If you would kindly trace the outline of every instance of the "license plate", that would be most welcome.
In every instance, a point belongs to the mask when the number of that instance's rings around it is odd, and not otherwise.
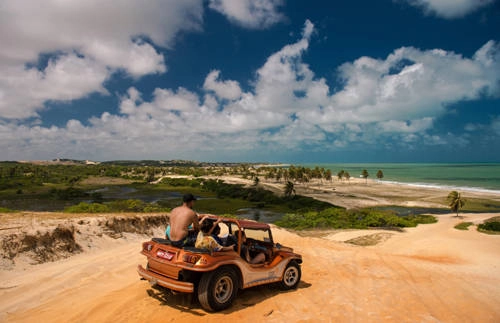
[[[168,251],[158,250],[157,252],[157,256],[160,258],[162,258],[167,260],[171,260],[174,256],[175,254]]]

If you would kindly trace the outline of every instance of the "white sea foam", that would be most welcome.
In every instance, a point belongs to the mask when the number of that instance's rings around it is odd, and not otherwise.
[[[448,185],[429,183],[410,183],[394,181],[380,180],[376,180],[382,183],[401,185],[407,186],[427,188],[432,188],[446,190],[466,191],[473,192],[479,192],[495,194],[500,194],[500,190],[484,189],[486,188],[476,187],[458,186]]]

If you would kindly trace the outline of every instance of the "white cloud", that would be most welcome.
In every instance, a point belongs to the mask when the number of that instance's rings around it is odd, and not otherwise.
[[[284,15],[278,11],[283,4],[283,0],[210,0],[209,8],[217,11],[226,16],[229,20],[246,28],[257,29],[263,29],[282,21],[285,19]]]
[[[435,120],[447,113],[447,105],[462,100],[472,100],[485,96],[496,96],[500,94],[500,45],[493,41],[487,42],[470,58],[444,50],[421,50],[411,47],[400,47],[384,58],[361,57],[338,67],[338,73],[345,86],[335,92],[329,86],[326,79],[318,78],[302,58],[314,33],[314,25],[306,20],[301,38],[271,54],[263,65],[256,71],[252,89],[244,92],[237,81],[220,79],[224,71],[214,70],[207,74],[201,93],[182,87],[176,89],[156,88],[151,99],[132,86],[120,99],[120,114],[105,113],[89,120],[88,125],[72,119],[63,127],[49,127],[20,125],[15,122],[0,121],[0,150],[4,159],[32,158],[37,159],[60,157],[105,159],[181,158],[196,159],[217,158],[255,154],[260,151],[287,152],[300,149],[305,145],[312,149],[335,150],[364,144],[375,145],[383,139],[390,138],[395,146],[443,145],[454,140],[452,134],[436,134],[431,131]],[[81,65],[80,70],[92,74],[93,69],[85,66],[101,67],[95,73],[106,79],[109,67],[87,58],[69,54],[62,56],[46,69],[59,77],[38,77],[59,84],[54,80],[65,79],[57,73],[56,62],[61,64],[60,70],[64,72],[65,60],[77,60]],[[68,100],[89,90],[82,90],[76,93],[62,93],[59,100]],[[95,87],[99,92],[102,80],[98,78],[89,85],[83,84],[74,87]],[[490,125],[493,130],[498,128],[498,120]],[[464,136],[459,142],[464,145],[468,139]],[[37,99],[42,102],[55,94]],[[66,83],[78,82],[69,77]],[[75,61],[69,66],[80,66]]]
[[[72,54],[66,54],[50,60],[46,68],[42,71],[32,68],[26,69],[21,66],[3,67],[0,74],[0,116],[4,118],[14,118],[21,119],[36,116],[36,111],[42,108],[44,103],[49,100],[66,101],[77,99],[85,96],[93,92],[107,93],[102,84],[111,75],[107,68],[94,60]]]
[[[345,87],[330,97],[330,105],[324,108],[314,108],[302,113],[302,117],[322,123],[349,122],[363,123],[380,122],[391,120],[407,121],[440,117],[446,110],[447,104],[463,100],[471,100],[479,98],[483,95],[496,96],[500,94],[499,75],[497,71],[500,70],[500,45],[490,40],[471,58],[465,58],[461,55],[441,50],[422,51],[411,47],[404,47],[396,50],[384,60],[363,57],[351,63],[346,63],[339,67],[339,74],[345,83]],[[402,62],[406,62],[406,66],[401,67]]]
[[[241,89],[238,82],[234,81],[219,81],[218,79],[220,74],[220,70],[214,70],[209,73],[206,78],[203,86],[205,90],[209,90],[214,91],[219,98],[224,99],[231,100],[235,100],[241,97],[242,93]]]
[[[413,120],[410,122],[406,121],[398,121],[392,120],[380,122],[379,125],[382,131],[385,132],[408,133],[418,133],[426,130],[431,127],[433,122],[432,118],[425,118],[417,120]]]
[[[72,100],[84,97],[94,92],[106,93],[102,85],[115,71],[122,70],[131,76],[137,78],[147,74],[164,73],[167,69],[164,56],[155,49],[151,44],[170,49],[178,32],[200,30],[203,12],[203,0],[152,0],[147,2],[132,0],[111,0],[103,2],[95,0],[79,1],[69,1],[47,0],[42,5],[36,0],[3,0],[0,13],[0,116],[4,118],[23,118],[35,116],[47,101]],[[48,66],[37,64],[41,54],[51,57]]]
[[[496,0],[403,0],[408,2],[409,4],[423,9],[426,14],[434,14],[441,17],[449,19],[458,18],[462,17],[494,2]]]

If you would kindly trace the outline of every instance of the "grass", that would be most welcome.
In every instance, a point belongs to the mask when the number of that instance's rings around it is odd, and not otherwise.
[[[462,212],[487,213],[493,213],[500,212],[500,201],[486,199],[472,198],[466,198],[466,202],[464,206],[459,210]]]
[[[468,230],[468,227],[474,224],[471,222],[461,222],[454,226],[455,229],[462,230]]]
[[[0,207],[0,213],[12,213],[17,212],[17,211],[9,209],[10,208]]]

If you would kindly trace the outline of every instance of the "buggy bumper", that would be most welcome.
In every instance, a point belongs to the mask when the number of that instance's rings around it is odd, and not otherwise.
[[[193,283],[189,282],[183,282],[163,276],[150,271],[144,268],[139,264],[137,270],[140,276],[145,279],[149,281],[152,285],[156,284],[174,291],[188,293],[194,293],[194,287]]]

